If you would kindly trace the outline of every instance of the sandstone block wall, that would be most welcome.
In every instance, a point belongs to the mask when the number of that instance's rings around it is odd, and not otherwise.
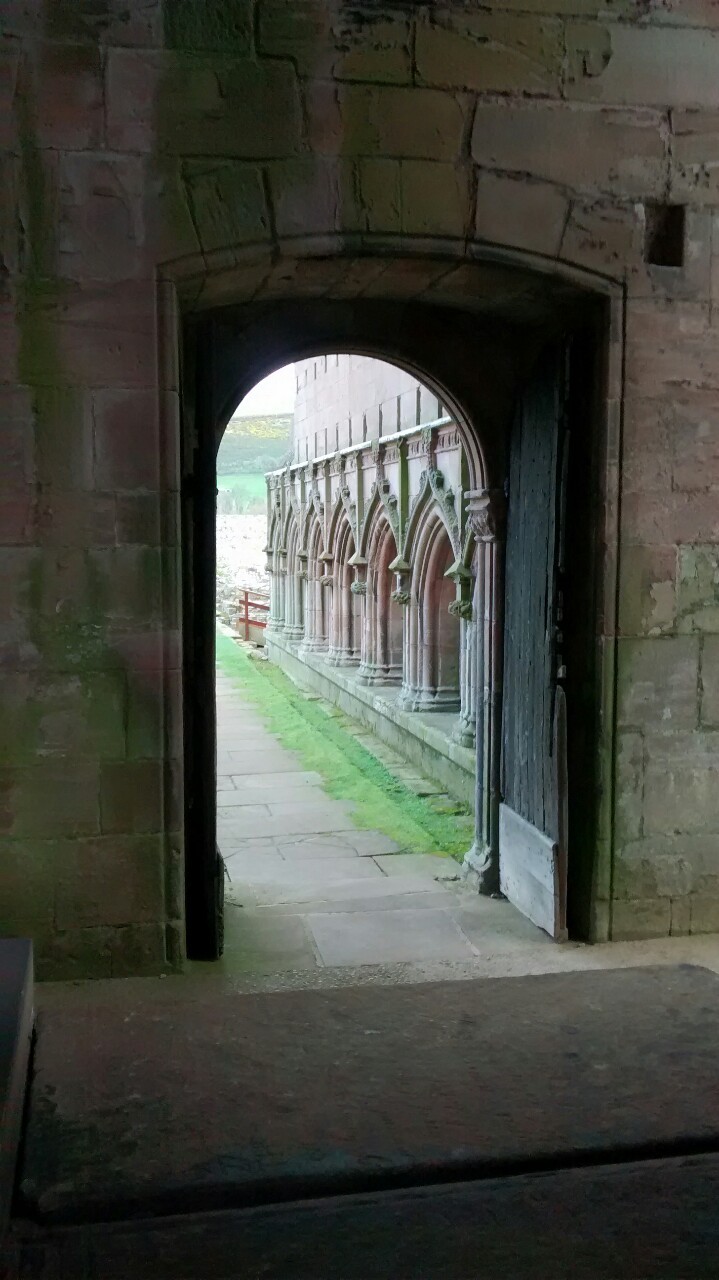
[[[442,409],[437,397],[408,372],[386,362],[356,355],[337,353],[297,362],[295,367],[297,384],[293,433],[294,461],[301,462],[365,441],[371,441],[421,423],[433,421],[440,417]]]
[[[610,829],[595,890],[597,934],[624,937],[708,929],[719,925],[718,439],[719,157],[719,10],[713,0],[508,0],[496,5],[298,0],[4,0],[0,10],[0,422],[2,431],[0,601],[0,929],[35,936],[42,974],[150,972],[180,964],[183,952],[179,559],[178,377],[175,284],[181,278],[179,309],[263,296],[269,303],[311,289],[306,262],[322,258],[325,295],[348,298],[361,275],[363,296],[412,295],[424,302],[451,276],[458,306],[477,302],[463,291],[462,261],[483,254],[531,263],[539,274],[577,272],[627,300],[612,336],[615,366],[623,367],[600,473],[618,479],[619,501],[601,530],[609,563],[618,563],[618,619],[608,589],[601,622],[604,644],[603,724],[610,737],[612,781],[603,794]],[[648,264],[645,249],[653,202],[686,207],[681,265]],[[533,299],[520,289],[517,315],[531,313]]]

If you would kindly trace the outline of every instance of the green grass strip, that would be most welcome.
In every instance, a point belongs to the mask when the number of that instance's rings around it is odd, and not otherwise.
[[[306,769],[320,773],[329,795],[354,803],[352,818],[357,828],[381,831],[408,852],[423,852],[462,859],[473,839],[473,819],[467,810],[457,813],[438,813],[428,799],[418,796],[399,780],[331,715],[323,702],[308,699],[275,664],[253,658],[229,636],[217,632],[217,666],[224,674],[230,677],[249,702],[256,706],[271,733],[285,746],[297,753]]]

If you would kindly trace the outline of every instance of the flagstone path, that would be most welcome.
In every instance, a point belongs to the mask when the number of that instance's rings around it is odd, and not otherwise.
[[[318,773],[307,772],[293,752],[281,746],[230,678],[217,672],[218,751],[218,840],[227,867],[225,964],[233,973],[266,973],[348,966],[389,965],[427,961],[471,961],[502,942],[540,944],[548,939],[506,904],[481,899],[461,882],[459,865],[451,858],[400,852],[397,844],[379,831],[358,830],[351,819],[352,804],[328,796]]]

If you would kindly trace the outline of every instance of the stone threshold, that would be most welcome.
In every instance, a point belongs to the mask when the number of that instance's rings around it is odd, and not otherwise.
[[[696,966],[681,965],[390,987],[356,987],[246,995],[203,982],[201,997],[177,999],[169,982],[149,980],[108,993],[104,984],[87,984],[80,999],[62,989],[44,994],[19,1185],[24,1211],[38,1226],[232,1209],[302,1199],[517,1175],[573,1167],[706,1154],[719,1151],[719,1116],[716,1087],[718,977]],[[129,1265],[122,1272],[97,1271],[97,1277],[135,1274]],[[715,1247],[706,1276],[716,1274]],[[692,1064],[692,1088],[687,1088],[687,1062]]]
[[[437,712],[408,712],[398,705],[399,687],[382,688],[382,692],[358,681],[356,667],[344,668],[330,665],[322,654],[309,653],[299,656],[296,646],[288,644],[280,632],[266,635],[265,652],[300,688],[320,696],[372,731],[379,739],[417,767],[425,776],[439,783],[446,792],[473,810],[475,801],[475,752],[452,740],[450,734],[459,720],[456,714]]]

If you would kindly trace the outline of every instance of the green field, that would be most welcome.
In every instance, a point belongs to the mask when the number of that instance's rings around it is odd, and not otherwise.
[[[236,474],[234,475],[219,475],[217,479],[217,486],[219,490],[240,489],[245,497],[260,497],[264,504],[266,492],[266,487],[264,475],[256,474]]]
[[[223,474],[218,476],[217,485],[218,489],[217,510],[219,515],[232,514],[262,514],[266,508],[266,487],[264,475],[252,473],[246,474]]]

